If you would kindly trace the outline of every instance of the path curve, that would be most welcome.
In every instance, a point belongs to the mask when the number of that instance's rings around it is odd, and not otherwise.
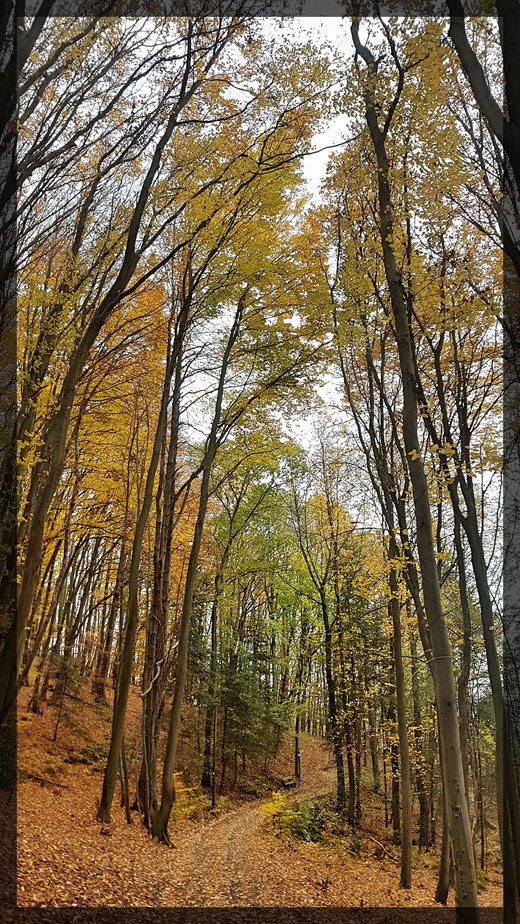
[[[188,856],[179,843],[182,854],[182,869],[181,880],[174,885],[176,904],[203,907],[262,906],[268,897],[275,894],[280,884],[280,859],[275,848],[266,851],[263,807],[269,799],[245,804],[218,817],[204,820],[189,846]],[[323,770],[320,781],[303,782],[287,794],[289,801],[297,801],[326,794],[333,790],[334,772],[328,768]]]

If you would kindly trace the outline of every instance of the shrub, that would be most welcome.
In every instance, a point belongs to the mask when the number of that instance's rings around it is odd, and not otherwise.
[[[282,791],[272,793],[272,799],[262,808],[270,824],[278,834],[283,834],[309,842],[321,842],[330,835],[341,833],[343,826],[340,818],[319,800],[307,800],[300,803],[294,803],[290,808],[286,796]]]
[[[104,745],[85,745],[80,751],[78,761],[84,764],[92,764],[105,763],[107,758],[108,752]]]
[[[478,891],[486,891],[487,885],[487,876],[485,872],[482,868],[478,867],[476,871],[477,877],[477,887]]]
[[[317,801],[308,800],[299,804],[296,808],[291,824],[291,833],[296,837],[303,840],[317,842],[322,840],[326,829],[330,830],[333,821],[324,806]]]
[[[346,844],[346,848],[349,854],[354,857],[359,858],[361,854],[362,848],[362,840],[360,836],[356,831],[350,830],[347,839]]]
[[[272,797],[270,801],[261,807],[267,819],[270,824],[278,834],[290,834],[292,822],[294,817],[295,812],[288,807],[286,794],[281,791],[272,792]]]
[[[262,807],[267,822],[277,835],[318,843],[324,843],[341,853],[356,857],[361,855],[364,844],[359,833],[348,825],[343,817],[336,812],[326,801],[318,799],[289,804],[285,793],[281,791],[273,792],[271,800]]]
[[[202,816],[206,797],[198,791],[196,787],[187,787],[183,785],[180,772],[174,773],[175,783],[175,798],[172,810],[172,815],[173,819],[178,820],[182,818],[187,819],[196,819]]]

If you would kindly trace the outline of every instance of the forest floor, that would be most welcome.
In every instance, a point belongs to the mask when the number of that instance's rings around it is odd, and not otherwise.
[[[215,814],[202,809],[202,796],[192,789],[183,789],[179,779],[179,796],[169,828],[173,849],[152,843],[137,814],[132,812],[133,824],[129,825],[116,797],[110,827],[99,824],[95,819],[110,728],[110,712],[83,693],[80,698],[66,697],[55,743],[53,739],[58,711],[47,705],[43,716],[28,715],[24,710],[29,691],[21,690],[18,726],[18,906],[218,907],[247,906],[433,907],[438,853],[414,849],[412,889],[399,889],[398,848],[390,845],[381,820],[381,803],[368,789],[363,792],[363,818],[356,856],[336,844],[316,843],[277,837],[269,826],[264,807],[269,798],[269,780],[291,775],[292,741],[286,742],[269,768],[270,778],[250,769],[247,780],[220,800]],[[286,797],[293,802],[333,792],[335,776],[322,740],[301,736],[302,782]],[[502,903],[500,871],[490,855],[485,886],[478,897],[482,906],[500,907]],[[129,710],[129,731],[138,726],[139,694],[133,690]],[[386,848],[384,855],[376,840]],[[453,905],[452,891],[447,904]]]

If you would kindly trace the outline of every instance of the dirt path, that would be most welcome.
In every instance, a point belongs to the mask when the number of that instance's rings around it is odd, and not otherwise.
[[[189,845],[179,844],[177,849],[182,851],[182,875],[179,882],[164,884],[160,904],[178,903],[180,894],[185,905],[222,907],[239,906],[263,906],[277,902],[282,884],[282,877],[286,868],[282,858],[283,851],[266,849],[266,842],[262,807],[269,800],[241,806],[222,816],[203,823]],[[288,799],[295,801],[329,792],[333,789],[334,776],[331,770],[323,769],[320,780],[304,783],[288,793]]]
[[[218,819],[204,826],[198,834],[194,847],[194,855],[196,863],[196,876],[197,904],[201,906],[208,905],[231,906],[236,905],[258,905],[258,889],[256,880],[250,869],[250,841],[258,836],[260,823],[260,807],[256,805],[240,808],[224,818]]]

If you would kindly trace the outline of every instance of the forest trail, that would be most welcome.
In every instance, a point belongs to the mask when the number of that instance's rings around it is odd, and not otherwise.
[[[191,905],[220,907],[239,906],[255,906],[260,907],[271,904],[282,886],[281,875],[285,866],[280,864],[280,858],[277,851],[268,849],[264,831],[265,819],[263,809],[268,800],[242,805],[222,816],[203,822],[188,850],[187,867],[183,880],[178,887],[186,903]],[[331,768],[325,766],[323,770],[314,769],[313,776],[288,793],[287,801],[295,801],[325,795],[333,791],[334,774]]]
[[[250,857],[250,842],[258,833],[260,822],[260,806],[244,806],[219,819],[214,820],[202,827],[195,840],[192,851],[194,864],[191,886],[194,891],[198,906],[214,905],[222,907],[237,905],[258,905],[258,886],[254,872],[252,876]]]
[[[287,737],[268,770],[274,776],[255,779],[250,766],[243,781],[240,775],[235,792],[229,793],[216,816],[206,811],[189,818],[180,805],[168,828],[174,848],[153,843],[135,812],[129,826],[116,799],[109,828],[95,821],[101,785],[102,752],[110,724],[88,699],[69,699],[56,742],[52,742],[57,710],[49,705],[42,716],[28,716],[22,709],[29,690],[22,690],[18,746],[20,774],[18,790],[18,905],[24,907],[283,907],[433,906],[438,857],[435,852],[415,856],[411,891],[400,890],[396,884],[396,862],[389,856],[379,857],[369,831],[386,843],[385,829],[380,829],[381,805],[364,790],[364,812],[358,852],[350,851],[347,844],[336,845],[277,838],[266,823],[264,808],[279,780],[292,772],[293,740]],[[302,734],[302,783],[285,793],[291,803],[334,792],[335,773],[324,741]],[[500,906],[501,897],[499,872],[490,875],[487,888],[479,897],[482,905]],[[130,719],[137,728],[139,700],[136,693],[132,696]],[[447,904],[453,905],[452,891]]]

